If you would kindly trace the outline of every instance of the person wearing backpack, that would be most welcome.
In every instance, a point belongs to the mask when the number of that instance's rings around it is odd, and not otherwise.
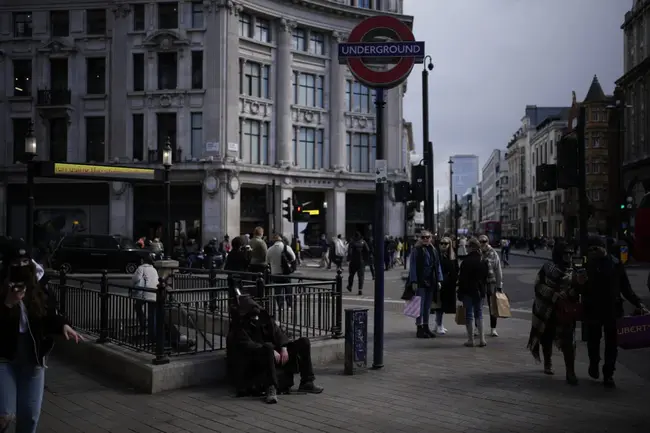
[[[277,234],[274,237],[274,244],[267,250],[267,260],[271,268],[272,282],[276,284],[287,284],[292,281],[287,276],[294,272],[296,268],[296,256],[294,252],[281,235]],[[288,310],[292,308],[292,286],[277,287],[275,296],[278,308],[281,314],[286,303]]]
[[[349,274],[347,289],[351,293],[355,274],[358,276],[358,295],[362,296],[365,274],[365,263],[370,254],[369,248],[359,232],[356,232],[348,247]]]

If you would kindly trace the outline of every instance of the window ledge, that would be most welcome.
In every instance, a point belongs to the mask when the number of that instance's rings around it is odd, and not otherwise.
[[[9,96],[8,99],[11,102],[30,102],[33,100],[33,96],[29,95],[30,96],[24,95],[20,95],[22,96]]]
[[[376,117],[376,113],[363,112],[349,111],[345,111],[344,114],[350,116],[359,116],[372,117]]]
[[[299,109],[304,110],[318,111],[324,113],[328,113],[328,109],[321,107],[309,106],[297,104],[291,104],[291,108]]]
[[[204,95],[206,91],[205,89],[191,89],[186,93],[193,95]]]
[[[85,41],[92,40],[106,40],[110,37],[106,34],[95,34],[89,35],[87,34],[83,36],[78,38],[75,38],[75,40],[81,40]]]
[[[146,30],[130,30],[132,31],[127,31],[127,35],[131,36],[140,35],[146,35]]]
[[[308,56],[321,59],[324,60],[328,60],[331,58],[327,55],[325,54],[318,54],[307,51],[293,49],[291,50],[293,54],[299,54],[304,56]]]
[[[204,33],[208,30],[207,29],[206,27],[201,27],[197,28],[187,28],[185,29],[186,33]]]
[[[273,104],[274,101],[272,99],[268,98],[261,97],[243,94],[239,94],[240,98],[247,99],[257,102],[268,104]]]
[[[263,46],[271,48],[276,48],[276,44],[275,43],[262,41],[251,37],[243,36],[240,35],[239,37],[244,40],[250,42]]]
[[[82,95],[82,99],[85,100],[103,100],[107,98],[107,94],[84,94],[86,95]]]

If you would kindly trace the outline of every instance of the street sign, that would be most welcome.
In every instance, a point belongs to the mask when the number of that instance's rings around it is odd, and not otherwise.
[[[393,16],[374,16],[364,20],[351,31],[347,44],[339,44],[339,63],[347,63],[350,70],[357,80],[370,87],[377,88],[393,88],[406,80],[416,62],[424,60],[425,43],[416,41],[410,28],[403,22]],[[372,69],[367,65],[387,63],[397,61],[394,67],[386,70]],[[376,42],[375,37],[387,37],[394,40],[383,42]]]
[[[375,172],[376,176],[376,183],[387,183],[388,172],[387,161],[388,160],[376,160],[375,166],[376,168]]]

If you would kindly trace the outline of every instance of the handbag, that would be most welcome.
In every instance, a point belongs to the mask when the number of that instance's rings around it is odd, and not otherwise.
[[[464,305],[459,304],[456,308],[455,322],[459,325],[466,325],[466,309]]]
[[[406,302],[404,308],[404,313],[407,317],[416,318],[421,315],[421,303],[422,299],[418,296],[413,296],[412,299]]]
[[[566,299],[560,299],[556,305],[556,315],[558,323],[564,325],[569,325],[581,320],[582,316],[582,304],[579,302]]]
[[[500,318],[510,318],[511,316],[510,306],[509,299],[507,295],[501,291],[497,291],[491,295],[490,300],[490,309],[493,316]]]
[[[636,315],[623,317],[617,320],[617,345],[623,349],[637,349],[650,347],[650,315]]]

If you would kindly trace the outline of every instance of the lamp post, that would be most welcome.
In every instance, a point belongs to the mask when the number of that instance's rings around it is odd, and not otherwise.
[[[34,137],[33,123],[30,123],[29,129],[25,137],[24,148],[24,156],[27,167],[27,192],[28,194],[26,216],[27,231],[26,236],[27,243],[30,249],[34,246],[34,211],[35,206],[34,193],[34,163],[33,161],[37,154],[37,143],[35,135]]]
[[[165,257],[168,261],[171,258],[170,254],[173,248],[172,245],[172,231],[171,208],[171,189],[170,172],[173,162],[171,143],[170,137],[168,135],[162,155],[162,163],[164,167],[165,207],[165,212],[166,216],[165,223],[166,228],[165,239],[165,249],[164,247]]]
[[[453,231],[454,227],[454,215],[455,211],[454,207],[453,184],[453,166],[454,162],[452,158],[450,157],[448,162],[449,166],[449,225],[452,236],[454,233]]]
[[[427,168],[426,172],[425,193],[425,207],[424,211],[425,217],[425,228],[429,230],[435,230],[434,201],[434,159],[432,145],[429,135],[429,90],[428,86],[429,76],[429,71],[432,71],[434,67],[431,56],[427,55],[424,60],[422,74],[422,104],[423,126],[423,133],[424,163]]]

